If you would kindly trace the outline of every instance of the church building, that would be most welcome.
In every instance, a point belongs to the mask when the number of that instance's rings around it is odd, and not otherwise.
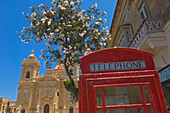
[[[44,77],[43,75],[39,76],[40,62],[34,55],[34,51],[32,51],[32,53],[28,56],[29,60],[24,59],[22,63],[22,68],[20,80],[18,83],[19,87],[18,90],[17,103],[16,108],[16,112],[25,113],[78,113],[78,102],[74,103],[72,103],[72,99],[69,92],[65,89],[63,82],[69,79],[65,73],[64,66],[65,65],[58,65],[53,69],[46,69]],[[73,78],[75,81],[76,85],[78,84],[79,76],[78,64],[72,68],[73,72]]]

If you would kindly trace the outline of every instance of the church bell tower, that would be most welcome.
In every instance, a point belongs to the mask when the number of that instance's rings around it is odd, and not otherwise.
[[[36,58],[34,55],[34,50],[32,50],[31,54],[27,57],[30,59],[26,60],[24,59],[22,63],[22,69],[20,81],[33,81],[37,79],[38,79],[40,64],[40,63]]]

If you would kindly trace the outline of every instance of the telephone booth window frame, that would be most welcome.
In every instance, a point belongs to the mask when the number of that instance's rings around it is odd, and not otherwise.
[[[115,84],[99,85],[94,85],[93,87],[95,100],[96,108],[96,113],[106,113],[106,110],[112,110],[116,109],[114,110],[118,109],[121,110],[119,109],[134,108],[143,108],[143,113],[151,113],[147,111],[151,110],[151,109],[147,109],[151,107],[153,112],[155,109],[155,107],[153,103],[154,103],[154,99],[151,89],[150,82],[145,82],[143,83],[125,83]],[[134,104],[118,105],[106,106],[105,101],[105,95],[104,88],[111,87],[126,87],[128,86],[139,86],[140,90],[140,92],[142,99],[143,104]],[[96,88],[100,88],[101,89],[102,99],[102,103],[101,105],[103,106],[97,106],[96,90]],[[148,88],[150,98],[151,102],[150,103],[146,103],[146,100],[143,88],[143,86],[147,86]],[[99,110],[100,112],[97,111]]]

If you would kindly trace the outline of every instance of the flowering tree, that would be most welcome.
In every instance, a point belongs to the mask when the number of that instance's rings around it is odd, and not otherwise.
[[[91,51],[95,51],[100,49],[105,48],[110,40],[110,34],[108,33],[107,26],[105,28],[104,24],[107,20],[103,17],[107,12],[99,12],[99,9],[97,8],[97,4],[93,5],[92,7],[85,11],[80,8],[81,4],[78,0],[59,0],[57,1],[53,0],[51,8],[42,4],[36,7],[35,6],[31,7],[32,14],[25,14],[23,13],[30,23],[30,27],[23,27],[23,30],[21,32],[17,32],[20,36],[21,40],[27,43],[32,40],[38,43],[44,41],[47,46],[45,50],[41,50],[43,54],[41,57],[47,59],[45,65],[49,67],[51,63],[58,62],[62,62],[64,65],[66,74],[67,74],[71,82],[71,87],[66,86],[66,89],[72,92],[76,87],[74,81],[71,76],[71,72],[69,71],[69,67],[75,65],[75,63],[80,63],[79,58],[84,55]],[[74,93],[74,95],[77,99],[77,93]]]

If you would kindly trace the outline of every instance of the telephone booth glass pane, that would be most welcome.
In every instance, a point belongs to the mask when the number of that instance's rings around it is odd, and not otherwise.
[[[104,88],[105,98],[105,105],[107,106],[120,105],[135,104],[143,104],[143,103],[140,91],[140,87],[138,86],[126,86],[124,87],[108,87]]]
[[[97,113],[103,113],[103,110],[97,110]]]
[[[127,108],[123,109],[106,109],[106,113],[145,113],[144,110],[144,108]]]
[[[97,102],[97,106],[102,106],[102,93],[101,88],[96,88],[96,96]]]
[[[142,86],[145,98],[146,102],[147,103],[151,103],[150,95],[149,92],[148,87],[149,86],[146,85]]]
[[[153,108],[151,107],[147,107],[147,109],[148,113],[154,113],[153,110]]]

